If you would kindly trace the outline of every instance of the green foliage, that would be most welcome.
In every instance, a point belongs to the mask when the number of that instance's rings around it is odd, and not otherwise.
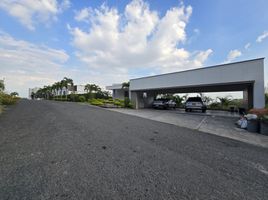
[[[20,98],[12,96],[4,93],[0,93],[0,104],[7,105],[11,105],[15,104],[18,100]]]
[[[85,102],[86,101],[86,97],[84,96],[79,96],[79,102]]]
[[[5,87],[4,80],[0,80],[0,91],[4,91],[5,89]]]
[[[124,102],[124,107],[127,108],[131,108],[132,106],[129,98],[127,97],[125,97]]]
[[[101,99],[93,99],[95,98],[88,100],[88,101],[91,105],[100,106],[104,105],[103,100]]]
[[[18,92],[11,92],[10,95],[14,97],[19,96]]]
[[[214,102],[210,104],[209,107],[209,108],[214,109],[221,109],[221,104],[218,102]]]
[[[129,99],[130,98],[126,98],[123,100],[119,99],[115,99],[113,100],[112,98],[106,99],[98,99],[92,98],[94,99],[89,99],[88,102],[89,103],[92,105],[98,106],[113,105],[117,106],[118,107],[125,108],[123,107],[127,108],[131,108],[133,107]]]
[[[130,85],[130,82],[123,82],[122,85],[122,89],[128,89]]]

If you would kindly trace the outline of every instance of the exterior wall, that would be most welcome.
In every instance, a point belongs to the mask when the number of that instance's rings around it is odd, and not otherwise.
[[[228,64],[197,69],[180,72],[166,74],[155,76],[141,78],[135,79],[130,80],[130,93],[140,91],[151,91],[159,89],[173,88],[178,87],[202,87],[202,85],[212,85],[232,83],[238,83],[253,82],[253,97],[251,92],[247,93],[252,96],[247,99],[253,98],[253,105],[256,108],[263,108],[265,104],[264,93],[264,59],[262,58],[258,59]],[[139,101],[143,101],[140,98]]]
[[[31,96],[32,92],[35,93],[41,88],[37,87],[34,87],[36,88],[29,88],[28,98],[31,99]]]
[[[112,97],[113,95],[113,99],[124,99],[125,98],[124,94],[125,96],[125,90],[123,89],[114,89],[113,92]]]
[[[77,85],[77,91],[76,89],[75,94],[85,94],[86,93],[84,89],[85,89],[85,86],[83,85]]]

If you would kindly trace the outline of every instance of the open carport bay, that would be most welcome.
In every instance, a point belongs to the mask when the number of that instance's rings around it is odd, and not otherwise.
[[[189,113],[185,113],[182,109],[170,110],[166,110],[144,109],[135,110],[129,109],[114,109],[110,109],[110,110],[140,117],[166,123],[197,130],[208,133],[213,134],[220,136],[225,137],[244,142],[264,147],[268,147],[268,137],[266,136],[255,133],[251,133],[245,130],[236,127],[235,123],[239,117],[238,115],[223,111],[209,111],[206,113],[195,112]]]

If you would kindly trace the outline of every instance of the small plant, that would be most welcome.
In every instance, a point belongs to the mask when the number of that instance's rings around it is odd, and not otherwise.
[[[102,100],[100,99],[90,99],[88,102],[92,105],[99,106],[103,106],[104,104]]]
[[[85,102],[86,100],[85,96],[79,96],[79,102]]]

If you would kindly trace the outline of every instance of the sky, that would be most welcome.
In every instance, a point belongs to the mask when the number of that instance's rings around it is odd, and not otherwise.
[[[76,1],[72,0],[0,0],[0,79],[4,78],[7,92],[16,91],[23,97],[28,97],[28,88],[50,85],[66,76],[72,78],[75,84],[95,83],[103,87],[116,83],[127,81],[132,78],[184,70],[268,56],[268,0],[249,1],[241,0],[219,0],[215,1],[207,0],[198,1],[194,0],[83,0]],[[265,63],[265,79],[267,85],[268,69],[268,62],[266,58]]]

